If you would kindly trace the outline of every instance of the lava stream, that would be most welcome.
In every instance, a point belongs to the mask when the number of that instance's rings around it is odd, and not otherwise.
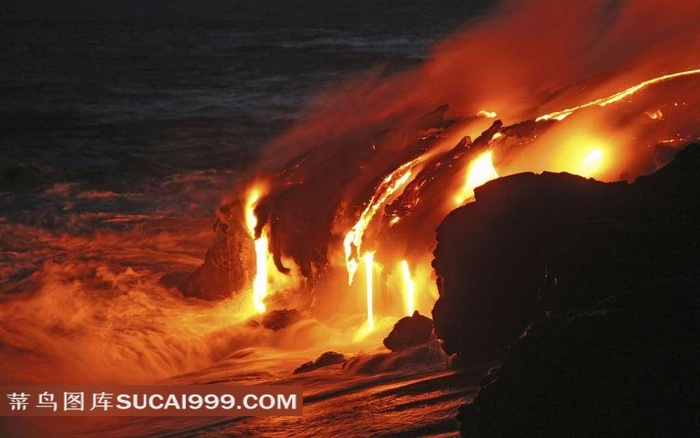
[[[382,205],[384,205],[391,195],[407,183],[412,174],[411,169],[423,158],[420,156],[402,165],[383,179],[362,213],[359,219],[347,234],[344,239],[344,248],[346,260],[346,267],[348,274],[348,284],[351,285],[359,264],[359,256],[361,252],[362,240],[366,229]]]
[[[603,107],[618,102],[627,97],[648,86],[672,79],[680,77],[692,75],[700,73],[700,69],[694,69],[665,75],[647,80],[605,98],[601,98],[575,107],[543,115],[537,118],[536,121],[540,121],[553,119],[561,121],[576,111],[596,105]]]
[[[256,260],[256,272],[253,283],[253,306],[258,313],[264,313],[266,310],[264,300],[268,293],[267,253],[268,245],[268,240],[266,236],[262,235],[256,239],[255,232],[255,228],[257,224],[257,219],[254,212],[254,209],[260,197],[260,193],[259,189],[253,189],[248,198],[245,211],[246,224],[251,235],[254,240],[254,244]]]

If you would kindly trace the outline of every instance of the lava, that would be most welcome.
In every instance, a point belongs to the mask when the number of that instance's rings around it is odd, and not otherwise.
[[[481,110],[476,114],[479,116],[487,118],[495,118],[497,117],[497,113],[493,111]]]
[[[459,206],[474,195],[474,189],[499,176],[492,163],[493,155],[491,151],[486,151],[470,163],[465,184],[460,193],[455,196],[455,204]]]
[[[604,158],[604,152],[600,149],[596,148],[586,155],[581,165],[578,173],[583,176],[591,176],[600,168]]]
[[[401,187],[406,184],[411,176],[411,169],[420,161],[422,157],[418,157],[402,165],[383,179],[358,220],[352,228],[346,235],[343,242],[345,252],[347,273],[348,273],[348,284],[352,285],[353,279],[359,263],[359,256],[361,252],[362,240],[366,229],[376,214],[389,198],[393,194]]]
[[[700,74],[700,69],[693,69],[664,75],[650,79],[644,81],[612,95],[607,97],[598,99],[578,106],[566,109],[543,115],[536,118],[536,121],[540,121],[553,119],[559,121],[563,120],[570,115],[575,112],[582,109],[594,106],[604,107],[611,104],[618,102],[649,86],[673,79],[685,76]]]
[[[646,114],[650,119],[655,120],[659,120],[663,119],[663,113],[661,110],[657,109],[658,110],[647,112],[646,113]]]
[[[267,295],[267,254],[268,242],[267,238],[263,236],[256,240],[255,241],[256,263],[256,273],[253,284],[253,303],[255,308],[258,313],[264,313],[266,309],[264,302],[264,300]]]
[[[697,61],[691,55],[699,46],[689,26],[693,21],[684,14],[659,2],[623,2],[613,17],[604,3],[588,0],[564,9],[553,1],[510,2],[519,14],[504,14],[466,28],[437,46],[422,66],[393,75],[371,75],[321,96],[308,115],[265,149],[265,154],[241,186],[248,190],[260,177],[271,183],[264,194],[259,190],[248,199],[246,215],[255,226],[256,275],[253,284],[255,310],[262,312],[267,308],[297,307],[323,317],[333,317],[339,312],[366,317],[368,327],[379,327],[380,316],[427,310],[438,291],[428,266],[435,243],[433,231],[451,211],[474,198],[474,189],[496,178],[524,172],[566,172],[607,182],[633,179],[656,170],[677,149],[697,138]],[[644,29],[638,27],[639,16],[669,14],[665,21],[650,21]],[[356,274],[365,267],[365,284],[353,284]],[[609,18],[602,33],[601,15]],[[286,282],[296,274],[297,283]]]
[[[268,239],[262,232],[260,237],[256,239],[255,231],[257,223],[257,219],[254,212],[254,209],[260,198],[260,190],[256,188],[250,192],[246,205],[245,214],[246,224],[249,232],[254,241],[256,265],[256,271],[253,283],[253,305],[255,310],[259,313],[264,313],[266,310],[264,300],[268,293],[268,274],[267,267]]]
[[[523,172],[568,172],[606,182],[637,179],[668,163],[672,154],[700,137],[697,0],[635,0],[618,2],[587,0],[562,5],[552,0],[510,0],[509,13],[476,22],[435,47],[420,67],[370,73],[334,90],[331,86],[299,112],[300,120],[265,148],[259,161],[247,170],[218,213],[215,231],[219,245],[208,250],[197,281],[179,296],[173,282],[200,262],[209,230],[197,215],[197,226],[157,215],[158,225],[134,227],[133,235],[121,233],[126,215],[93,214],[73,206],[68,194],[83,188],[60,189],[58,184],[41,195],[60,197],[37,216],[16,215],[21,224],[3,223],[8,258],[0,269],[7,294],[0,306],[0,375],[8,382],[23,372],[23,378],[156,382],[187,372],[190,379],[201,379],[200,369],[212,381],[245,372],[245,383],[271,374],[286,379],[305,349],[374,349],[398,315],[429,312],[439,294],[432,265],[436,229],[451,211],[474,198],[475,189],[493,179]],[[247,322],[251,315],[282,309],[298,310],[303,319],[276,333]],[[349,377],[338,369],[329,374],[339,385],[310,393],[335,393]],[[85,192],[77,196],[111,201],[118,195],[131,200],[131,194]],[[157,196],[152,201],[189,206],[200,199]],[[21,179],[53,180],[31,167],[19,170]],[[83,231],[104,220],[111,227],[84,238]],[[349,347],[358,326],[372,335]],[[479,258],[485,254],[466,243],[465,252]],[[193,183],[186,193],[206,192]],[[189,297],[220,300],[216,305]],[[352,281],[364,268],[365,280]],[[307,420],[304,431],[317,430]],[[218,293],[207,294],[202,283]],[[155,210],[169,212],[169,204]]]

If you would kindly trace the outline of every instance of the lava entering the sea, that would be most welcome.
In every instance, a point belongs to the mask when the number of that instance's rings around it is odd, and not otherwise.
[[[659,2],[630,2],[620,7],[604,32],[591,31],[606,6],[602,2],[588,1],[564,10],[547,2],[528,2],[515,6],[521,13],[502,15],[467,28],[437,46],[431,58],[419,69],[388,77],[370,77],[340,91],[267,148],[266,156],[238,189],[247,199],[230,203],[223,221],[244,221],[255,252],[252,306],[258,314],[274,308],[301,308],[326,318],[338,312],[366,314],[366,326],[371,329],[378,315],[400,316],[417,310],[429,314],[438,293],[429,265],[435,243],[433,230],[450,211],[473,200],[475,189],[495,178],[522,172],[567,172],[604,181],[632,180],[667,163],[671,151],[699,138],[700,68],[691,54],[700,52],[700,40],[684,31],[682,6],[670,11]],[[661,9],[667,19],[654,21],[642,32],[632,23]],[[361,266],[365,272],[365,283],[353,281]],[[557,23],[542,29],[542,23]],[[245,248],[230,248],[234,253]]]

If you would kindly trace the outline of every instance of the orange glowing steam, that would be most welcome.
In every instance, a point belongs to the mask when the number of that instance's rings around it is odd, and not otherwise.
[[[415,307],[415,287],[410,271],[408,263],[406,260],[401,260],[401,267],[402,275],[404,286],[404,299],[406,314],[410,316],[414,313]]]
[[[363,258],[365,266],[366,274],[366,288],[367,310],[367,321],[368,329],[371,330],[374,328],[373,301],[373,270],[374,264],[373,260],[374,256],[374,253],[366,253]]]
[[[455,204],[460,205],[474,196],[474,189],[482,185],[491,180],[495,179],[499,176],[492,163],[492,151],[486,151],[470,163],[467,174],[466,182],[459,194],[455,196]]]

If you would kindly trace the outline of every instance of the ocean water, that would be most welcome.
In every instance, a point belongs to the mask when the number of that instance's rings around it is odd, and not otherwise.
[[[429,45],[485,9],[474,2],[326,2],[297,0],[278,5],[271,1],[201,2],[109,2],[93,5],[88,2],[12,2],[3,7],[0,60],[0,210],[6,219],[22,212],[48,209],[45,193],[52,190],[94,191],[139,195],[179,175],[203,172],[210,176],[224,176],[247,168],[267,142],[285,130],[307,110],[318,93],[371,70],[393,71],[417,64],[427,55]],[[91,199],[92,206],[77,200],[73,208],[148,214],[154,206],[151,198],[141,209],[132,202],[109,204]],[[194,200],[209,214],[215,201]]]

